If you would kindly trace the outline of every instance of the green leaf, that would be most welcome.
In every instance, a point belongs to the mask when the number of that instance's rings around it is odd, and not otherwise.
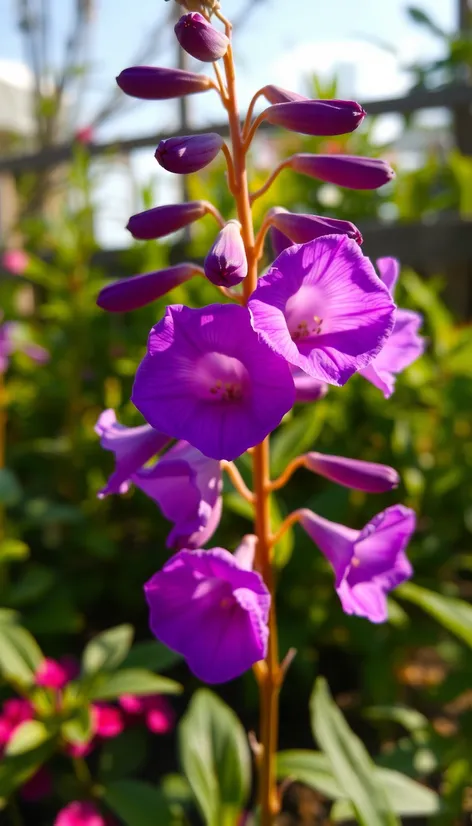
[[[23,628],[13,623],[1,623],[0,628],[0,670],[6,679],[15,680],[27,686],[33,682],[35,673],[43,657],[42,653],[34,638]]]
[[[51,738],[51,732],[43,723],[37,720],[29,720],[20,724],[15,730],[5,749],[6,756],[13,756],[22,754],[34,750]]]
[[[95,680],[87,691],[88,696],[93,700],[104,699],[113,699],[124,694],[144,695],[151,694],[176,694],[182,691],[181,685],[170,678],[160,676],[144,669],[124,669]]]
[[[7,468],[0,468],[0,504],[4,506],[9,507],[16,505],[21,499],[23,494],[21,486],[15,474]]]
[[[405,583],[396,589],[396,596],[416,604],[451,632],[460,638],[468,645],[472,647],[472,606],[458,598],[447,597],[412,583]]]
[[[163,793],[158,789],[145,782],[134,780],[121,780],[107,785],[104,791],[104,800],[117,816],[128,826],[172,826],[173,820],[171,809]]]
[[[14,790],[24,784],[51,755],[55,749],[55,739],[51,738],[36,748],[18,755],[8,756],[4,756],[0,763],[0,798],[8,798]]]
[[[305,750],[290,750],[277,753],[277,777],[281,779],[288,778],[305,784],[313,788],[329,799],[337,799],[342,797],[342,791],[334,776],[327,756],[321,752]]]
[[[126,730],[119,736],[108,740],[102,745],[100,755],[100,779],[106,785],[107,781],[115,781],[139,770],[146,760],[146,734],[143,728],[134,727]]]
[[[113,670],[117,668],[123,661],[129,652],[132,642],[134,631],[132,625],[124,624],[108,630],[94,637],[87,645],[83,653],[82,662],[82,667],[84,674],[90,675],[95,674],[100,671]]]
[[[225,703],[209,690],[201,688],[194,696],[187,711],[179,726],[179,752],[182,766],[199,806],[207,826],[221,826],[225,819],[243,809],[247,801],[250,787],[251,761],[246,734],[240,722],[234,713]]]
[[[89,742],[92,737],[92,720],[89,706],[83,705],[75,710],[71,717],[63,723],[61,730],[66,740],[74,744],[84,744]]]
[[[392,811],[398,816],[426,816],[435,814],[440,811],[440,798],[435,792],[397,771],[377,768],[376,773],[377,781],[384,789]],[[335,803],[330,816],[334,822],[353,819],[353,809],[348,800],[340,800]]]
[[[412,733],[422,731],[429,728],[429,721],[425,716],[415,709],[404,706],[375,706],[365,710],[364,714],[368,719],[376,721],[388,720],[400,724],[408,731]]]
[[[0,562],[4,562],[17,561],[26,559],[29,555],[30,550],[27,544],[18,539],[12,538],[5,538],[0,544]]]
[[[303,453],[311,447],[322,429],[325,415],[325,408],[321,401],[314,405],[309,405],[302,411],[288,421],[282,424],[271,441],[271,462],[273,475],[278,475],[284,470],[288,461]]]
[[[169,668],[182,659],[181,655],[173,651],[163,644],[157,641],[150,640],[134,644],[123,663],[124,668],[145,668],[154,671],[163,671]]]
[[[346,795],[352,803],[358,822],[364,826],[399,826],[398,821],[389,804],[386,794],[376,778],[374,765],[363,744],[348,726],[341,712],[333,701],[326,682],[323,678],[317,678],[310,702],[310,707],[313,731],[319,744],[329,760],[333,774]]]

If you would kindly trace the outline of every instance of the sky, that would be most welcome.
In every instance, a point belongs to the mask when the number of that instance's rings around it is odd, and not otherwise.
[[[256,89],[268,83],[275,83],[300,92],[304,92],[311,73],[315,72],[328,79],[338,69],[341,83],[340,94],[363,101],[404,94],[411,81],[402,67],[411,62],[441,54],[441,43],[411,22],[406,13],[407,0],[259,0],[254,10],[237,28],[235,36],[240,101],[243,109]],[[176,65],[176,40],[168,21],[173,3],[162,0],[94,0],[94,18],[90,33],[90,71],[89,90],[79,112],[79,125],[86,126],[101,103],[114,90],[114,78],[126,65],[131,65],[138,50],[154,30],[155,54],[151,62],[156,65]],[[170,130],[176,124],[177,110],[175,102],[154,103],[140,102],[105,124],[97,134],[97,141]],[[18,62],[23,59],[21,40],[13,19],[17,0],[0,0],[0,76],[19,77]],[[439,26],[452,32],[455,24],[457,0],[415,0],[415,4],[429,14]],[[70,24],[71,0],[50,0],[54,25],[52,51],[56,60]],[[190,98],[190,115],[195,126],[222,118],[217,95],[210,93]],[[133,154],[131,169],[140,184],[148,180],[152,173],[157,173],[152,150]],[[101,241],[121,243],[126,237],[118,227],[122,217],[113,213],[101,220]],[[105,203],[107,189],[123,186],[122,201],[131,198],[129,171],[117,166],[103,190]],[[249,5],[248,0],[222,0],[222,11],[235,21]],[[164,177],[164,194],[173,194],[170,180]]]

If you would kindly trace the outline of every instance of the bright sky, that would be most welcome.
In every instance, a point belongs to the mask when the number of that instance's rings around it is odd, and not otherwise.
[[[330,77],[335,69],[340,70],[342,85],[339,93],[365,100],[401,94],[409,88],[409,78],[401,67],[409,63],[442,53],[440,42],[410,21],[406,13],[407,0],[262,0],[236,34],[235,48],[239,66],[240,101],[244,106],[257,88],[270,82],[303,92],[305,79],[315,72]],[[81,125],[85,125],[103,98],[113,88],[114,78],[131,60],[156,23],[162,21],[157,34],[159,50],[154,64],[173,65],[176,48],[172,27],[164,24],[174,4],[158,0],[94,0],[95,10],[92,31],[92,67],[90,89],[81,113]],[[127,113],[113,119],[99,131],[98,137],[105,139],[121,136],[171,131],[178,111],[174,103],[140,103]],[[21,40],[14,22],[15,1],[0,0],[0,60],[22,61]],[[457,0],[414,0],[415,4],[424,10],[444,29],[452,31],[455,25]],[[216,95],[210,94],[190,97],[192,119],[197,123],[219,118],[221,113]],[[68,12],[73,4],[71,0],[50,0],[55,26],[54,52],[62,42],[68,27]],[[156,168],[152,153],[148,151],[134,156],[133,167],[140,181],[147,181]],[[249,5],[247,0],[222,0],[222,10],[233,20]],[[392,50],[382,49],[376,42],[388,44]],[[100,233],[109,238],[110,226]],[[116,231],[111,228],[113,239],[117,239]]]

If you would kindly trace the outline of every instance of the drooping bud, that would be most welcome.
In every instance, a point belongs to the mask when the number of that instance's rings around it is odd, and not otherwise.
[[[314,452],[305,455],[305,466],[310,470],[340,485],[370,493],[382,493],[392,490],[398,486],[400,479],[397,471],[388,466],[380,464]]]
[[[198,12],[192,12],[181,17],[173,29],[182,48],[192,56],[197,59],[204,62],[215,62],[225,55],[229,45],[229,38],[213,26]]]
[[[199,135],[176,137],[162,140],[159,144],[155,154],[158,163],[169,172],[180,174],[187,174],[198,171],[204,168],[216,157],[222,146],[223,140],[217,133],[208,133]]]
[[[379,188],[394,178],[394,171],[388,163],[380,159],[342,155],[316,155],[301,153],[288,158],[287,165],[295,171],[326,182],[353,189],[368,190]]]
[[[269,84],[262,88],[261,92],[269,102],[270,104],[275,105],[280,103],[284,103],[296,101],[305,101],[309,99],[298,93],[290,91],[275,85]]]
[[[183,70],[160,67],[138,66],[128,68],[122,71],[116,79],[118,85],[123,92],[132,97],[148,100],[160,100],[173,98],[206,91],[214,86],[212,79],[206,76]]]
[[[298,133],[316,136],[334,136],[352,132],[359,126],[366,114],[361,105],[354,101],[332,100],[303,100],[276,104],[269,107],[264,113],[265,120],[274,125],[280,126]]]
[[[230,220],[219,233],[204,262],[205,275],[214,284],[218,286],[230,287],[238,284],[246,277],[248,268],[244,245],[241,235],[241,226],[237,220]]]
[[[285,211],[277,207],[269,211],[272,224],[294,243],[301,244],[325,235],[338,234],[346,235],[360,244],[364,241],[358,228],[349,221],[308,214],[298,214]]]
[[[97,306],[109,312],[126,312],[140,308],[158,299],[176,287],[187,281],[197,274],[203,274],[202,268],[192,263],[182,263],[165,269],[118,280],[105,286],[100,292],[97,299]]]
[[[208,214],[210,204],[204,201],[193,201],[185,203],[156,207],[131,216],[128,222],[127,227],[133,237],[139,240],[152,240],[160,238],[179,230]]]

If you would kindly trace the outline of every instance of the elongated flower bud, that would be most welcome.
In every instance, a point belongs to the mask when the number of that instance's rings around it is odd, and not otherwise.
[[[203,269],[191,263],[183,263],[161,270],[142,274],[129,278],[121,279],[109,284],[99,292],[96,305],[109,312],[126,312],[140,308],[158,299],[176,287],[187,281],[197,274],[203,274]]]
[[[184,227],[203,217],[209,211],[207,201],[194,201],[186,203],[156,207],[131,216],[126,227],[137,240],[151,240],[163,237]]]
[[[176,137],[162,140],[159,144],[155,154],[158,163],[169,172],[181,174],[188,174],[203,169],[216,157],[222,146],[223,140],[216,132],[199,135]]]
[[[138,66],[124,69],[116,79],[119,87],[126,94],[132,97],[148,100],[160,100],[173,98],[206,91],[213,87],[213,82],[209,77],[195,73],[177,69],[172,69],[161,67]]]
[[[238,221],[230,220],[219,233],[204,262],[205,275],[214,285],[229,287],[239,284],[247,275],[247,260],[243,241],[241,236],[240,225]]]
[[[349,221],[308,214],[297,214],[275,209],[270,211],[273,225],[285,235],[294,243],[305,243],[324,235],[341,234],[353,239],[359,244],[362,244],[363,238],[357,227]]]
[[[223,57],[226,53],[229,44],[229,40],[225,34],[219,31],[208,22],[202,15],[197,12],[192,12],[181,17],[174,28],[178,40],[183,49],[196,59],[205,62],[213,62]]]
[[[298,133],[316,136],[334,136],[349,133],[355,130],[362,121],[366,113],[360,105],[353,101],[329,100],[304,100],[277,104],[270,107],[264,113],[265,119],[274,125],[280,126]]]
[[[340,485],[370,493],[381,493],[389,491],[397,487],[400,480],[397,471],[388,466],[380,464],[314,452],[305,455],[305,466],[310,470]]]
[[[261,92],[272,105],[296,101],[306,101],[309,99],[298,93],[290,91],[278,86],[270,84],[262,88]]]
[[[388,163],[380,159],[342,155],[315,155],[302,153],[292,156],[286,164],[295,171],[326,182],[353,189],[366,190],[376,189],[389,182],[393,178],[395,173]]]

